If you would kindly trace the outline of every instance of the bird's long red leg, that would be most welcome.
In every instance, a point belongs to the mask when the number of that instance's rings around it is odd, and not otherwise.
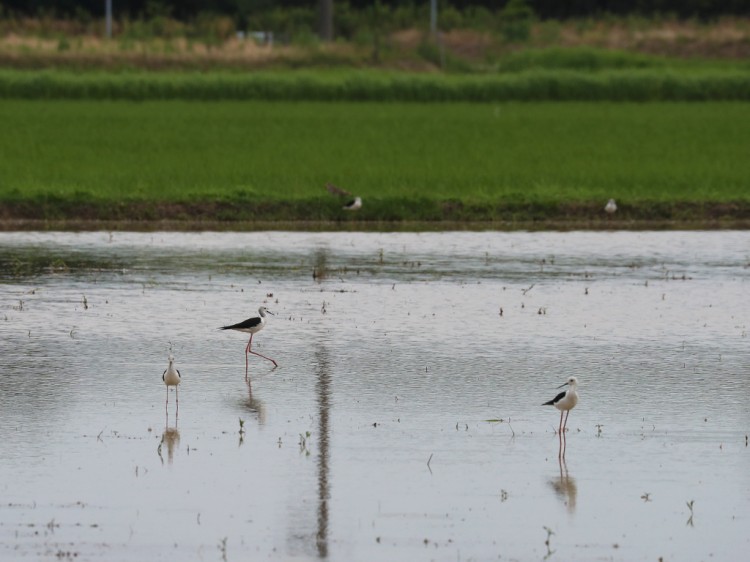
[[[277,367],[278,365],[275,360],[274,360],[259,353],[252,351],[248,352],[250,353],[263,358],[270,361]]]
[[[253,334],[252,333],[246,349],[246,381],[247,379],[247,358],[249,354],[255,355],[270,361],[277,367],[278,365],[275,360],[272,359],[254,351],[253,352],[251,348],[252,338]]]
[[[170,387],[166,386],[166,394],[165,411],[169,412],[168,411],[168,392],[169,388]]]
[[[246,353],[246,382],[248,379],[248,355],[250,352],[253,334],[251,332],[251,335],[247,346],[245,351]]]
[[[558,458],[561,459],[563,455],[563,437],[562,428],[563,416],[563,412],[561,409],[561,415],[560,424],[558,430],[559,443]]]

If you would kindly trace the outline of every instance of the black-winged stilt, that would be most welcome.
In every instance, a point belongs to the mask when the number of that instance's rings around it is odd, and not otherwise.
[[[326,183],[326,188],[331,194],[336,195],[340,197],[348,197],[352,198],[342,207],[343,210],[354,211],[361,209],[362,205],[362,200],[360,196],[353,197],[351,193],[336,186],[330,183]]]
[[[553,399],[543,404],[544,405],[552,405],[561,411],[561,416],[559,430],[561,433],[565,430],[567,423],[567,418],[571,409],[575,407],[578,401],[577,387],[578,381],[576,377],[572,376],[568,378],[567,382],[559,387],[568,386],[568,390],[561,392]],[[565,421],[563,424],[563,414],[565,414]]]
[[[565,433],[570,410],[574,408],[578,401],[577,387],[578,381],[576,377],[572,376],[559,387],[568,386],[568,390],[561,392],[553,399],[543,404],[555,406],[561,413],[560,423],[558,431],[560,442],[559,458],[564,458],[565,450]],[[563,424],[563,414],[565,414],[565,420]]]
[[[604,211],[609,215],[610,215],[614,214],[617,210],[617,205],[614,199],[610,198],[604,208]]]
[[[245,350],[246,354],[246,380],[248,377],[248,358],[249,354],[253,354],[273,362],[274,366],[278,366],[276,361],[259,353],[252,351],[251,347],[253,335],[263,329],[267,321],[266,314],[272,314],[266,307],[262,306],[258,310],[259,316],[250,318],[242,322],[232,325],[221,327],[222,330],[233,330],[251,334],[250,338]]]
[[[174,357],[169,354],[168,359],[169,363],[167,368],[163,373],[162,379],[166,387],[167,393],[165,409],[168,407],[169,389],[170,385],[175,387],[177,409],[179,408],[178,393],[178,386],[181,381],[181,375],[174,365]]]

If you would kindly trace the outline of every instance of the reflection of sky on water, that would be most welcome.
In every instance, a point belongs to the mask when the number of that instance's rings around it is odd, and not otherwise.
[[[747,407],[750,234],[741,232],[583,233],[250,233],[244,234],[0,233],[0,408],[3,418],[0,473],[5,507],[0,507],[1,558],[40,555],[73,543],[85,558],[120,560],[135,554],[148,558],[211,559],[226,536],[228,558],[248,556],[353,559],[543,558],[546,526],[555,531],[550,545],[560,559],[730,558],[746,545],[750,483],[745,440],[750,419]],[[280,361],[279,370],[251,359],[251,385],[244,384],[244,335],[217,331],[217,327],[254,314],[264,300],[276,314],[252,345]],[[557,411],[539,406],[571,373],[579,376],[581,401],[570,416],[565,465],[557,461]],[[165,425],[163,371],[171,345],[181,373],[179,425],[171,409]],[[689,500],[695,500],[694,527],[685,527]]]

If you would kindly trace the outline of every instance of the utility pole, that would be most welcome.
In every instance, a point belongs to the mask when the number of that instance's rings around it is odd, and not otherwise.
[[[430,0],[430,30],[433,37],[437,37],[437,15],[438,11],[437,4],[437,0]]]
[[[106,36],[109,40],[112,36],[112,0],[105,0],[106,25]]]
[[[333,4],[333,0],[319,0],[319,34],[322,41],[331,42],[333,39],[333,15],[334,9]]]

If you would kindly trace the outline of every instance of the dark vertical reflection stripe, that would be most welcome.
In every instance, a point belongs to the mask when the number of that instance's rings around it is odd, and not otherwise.
[[[328,502],[330,495],[329,463],[330,457],[330,395],[331,379],[330,366],[327,349],[320,343],[315,353],[318,379],[316,385],[316,391],[318,399],[319,417],[319,426],[318,430],[319,440],[318,473],[318,512],[317,521],[318,525],[316,539],[318,555],[322,558],[328,557],[328,523],[329,515]]]

